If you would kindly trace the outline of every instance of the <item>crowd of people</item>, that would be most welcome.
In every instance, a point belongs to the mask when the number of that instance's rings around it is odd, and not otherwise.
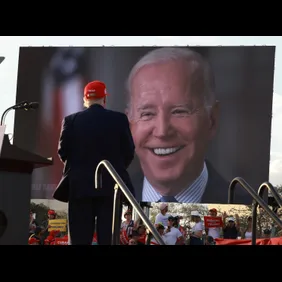
[[[200,213],[196,210],[191,211],[189,224],[185,226],[181,225],[182,216],[178,215],[171,215],[169,212],[169,205],[163,202],[160,206],[160,210],[154,221],[155,227],[166,245],[216,245],[216,239],[231,239],[235,240],[252,238],[252,218],[250,215],[247,220],[247,227],[241,227],[239,215],[229,215],[225,212],[220,216],[215,208],[209,210],[209,216],[215,218],[222,218],[220,226],[214,227],[206,227]],[[147,244],[154,245],[160,245],[151,233],[147,234],[145,226],[140,223],[140,219],[133,221],[131,210],[127,210],[124,215],[125,220],[121,223],[120,238],[120,244],[125,245],[143,245]],[[275,227],[273,223],[270,227],[264,228],[261,236],[257,236],[256,238],[270,238],[274,236]]]
[[[57,214],[55,210],[50,209],[47,214],[47,220],[44,221],[39,224],[36,220],[32,211],[30,211],[29,235],[29,239],[28,244],[31,245],[55,245],[57,240],[59,241],[58,246],[60,244],[64,244],[64,242],[68,243],[68,236],[66,232],[63,232],[59,230],[48,230],[50,229],[49,220],[52,220],[57,218]]]
[[[218,211],[214,208],[209,210],[209,216],[213,218],[222,218],[222,222],[221,226],[207,228],[204,223],[203,218],[198,210],[192,210],[189,215],[190,220],[188,224],[183,225],[183,217],[180,215],[173,215],[169,213],[169,204],[163,202],[159,207],[159,211],[153,222],[156,229],[166,246],[167,245],[216,245],[216,240],[220,238],[225,239],[252,239],[252,216],[247,217],[247,226],[242,227],[240,223],[240,218],[238,214],[232,216],[223,211],[222,215],[218,215]],[[47,214],[47,219],[39,224],[36,221],[32,212],[30,212],[29,237],[28,245],[68,245],[68,236],[67,231],[63,232],[59,230],[50,229],[49,220],[57,219],[57,214],[55,210],[50,209]],[[140,218],[134,220],[132,210],[129,209],[124,212],[120,228],[120,245],[160,245],[154,237],[147,229]],[[270,227],[264,228],[261,235],[256,238],[271,238],[275,236],[275,225]],[[95,231],[93,239],[92,245],[97,245],[97,234]],[[282,236],[281,231],[277,235]]]

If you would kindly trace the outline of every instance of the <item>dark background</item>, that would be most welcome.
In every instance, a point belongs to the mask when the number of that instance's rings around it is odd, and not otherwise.
[[[15,117],[14,144],[47,157],[54,156],[55,166],[34,171],[32,198],[51,198],[53,190],[60,177],[62,169],[56,154],[56,148],[59,135],[59,130],[63,116],[82,109],[83,86],[91,80],[103,80],[106,84],[109,95],[107,107],[115,110],[124,111],[126,105],[125,88],[125,81],[130,70],[139,58],[155,47],[88,47],[84,48],[76,47],[69,48],[43,47],[20,47],[17,92],[17,102],[24,100],[40,102],[40,107],[37,111],[27,112],[17,111]],[[237,176],[245,178],[247,182],[257,189],[260,184],[268,179],[269,174],[272,105],[275,46],[225,46],[209,47],[191,47],[207,58],[211,64],[215,74],[217,89],[217,98],[221,103],[221,111],[219,128],[216,137],[210,146],[207,157],[213,165],[228,181]],[[57,119],[57,123],[51,120],[59,111],[47,101],[63,92],[68,108]],[[130,171],[135,171],[139,169],[137,158]],[[71,82],[77,86],[75,94],[67,95],[73,88]],[[246,200],[246,205],[251,202]],[[79,98],[73,99],[74,95]]]

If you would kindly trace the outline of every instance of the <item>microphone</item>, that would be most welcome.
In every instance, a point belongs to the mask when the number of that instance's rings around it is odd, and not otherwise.
[[[29,110],[34,110],[39,108],[39,103],[37,102],[30,102],[27,107],[28,108],[24,108],[24,109]]]
[[[18,110],[23,109],[27,111],[29,110],[33,110],[38,108],[39,107],[39,103],[37,102],[33,102],[23,101],[6,109],[3,113],[1,118],[1,122],[0,125],[4,125],[5,118],[7,114],[10,110]]]
[[[13,107],[14,110],[20,109],[29,110],[33,110],[38,108],[39,107],[39,103],[37,102],[30,102],[24,101],[26,102],[22,102],[14,106]]]

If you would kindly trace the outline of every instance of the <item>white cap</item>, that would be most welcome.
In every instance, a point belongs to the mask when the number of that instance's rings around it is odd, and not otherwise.
[[[166,203],[162,203],[160,206],[160,210],[164,210],[167,206],[168,208],[168,204]]]
[[[229,218],[226,220],[231,221],[235,222],[235,218],[233,217],[228,217]]]
[[[199,216],[200,218],[200,215],[198,211],[191,211],[191,216]]]

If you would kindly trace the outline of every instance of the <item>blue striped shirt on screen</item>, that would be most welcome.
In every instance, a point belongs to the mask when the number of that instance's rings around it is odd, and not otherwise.
[[[206,187],[208,180],[208,171],[205,163],[204,162],[204,167],[199,177],[187,188],[183,190],[175,196],[175,199],[180,203],[200,203]],[[156,191],[153,187],[149,182],[146,177],[144,177],[143,186],[142,197],[142,201],[147,202],[157,202],[161,200],[162,195]]]

